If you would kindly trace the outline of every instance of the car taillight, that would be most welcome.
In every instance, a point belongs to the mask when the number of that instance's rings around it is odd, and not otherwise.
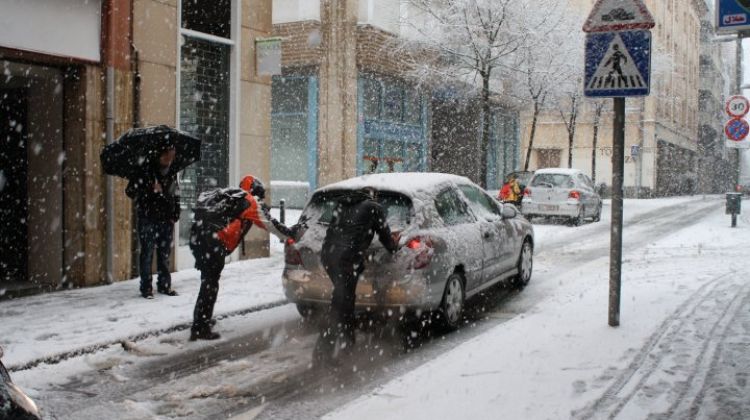
[[[528,187],[524,189],[523,195],[529,197],[531,197],[532,194],[530,188],[529,189]]]
[[[568,198],[578,200],[580,199],[580,192],[575,190],[571,191],[570,192]]]
[[[417,236],[407,241],[405,246],[409,249],[415,251],[414,259],[411,265],[412,269],[421,269],[429,265],[434,254],[434,251],[432,242],[429,238]]]
[[[413,238],[407,242],[406,246],[411,249],[418,249],[421,245],[421,239],[418,237],[414,238]]]
[[[302,260],[300,252],[296,249],[295,245],[296,243],[293,238],[288,238],[285,243],[284,251],[285,259],[285,263],[291,265],[302,265]]]

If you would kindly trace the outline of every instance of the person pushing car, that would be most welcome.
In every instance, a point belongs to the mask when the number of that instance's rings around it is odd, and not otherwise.
[[[398,234],[392,234],[386,220],[386,212],[376,200],[376,189],[368,187],[354,192],[343,197],[338,201],[333,218],[327,230],[322,247],[321,258],[323,265],[333,284],[330,313],[327,326],[321,332],[321,336],[316,347],[317,357],[331,359],[339,349],[335,348],[337,340],[341,340],[341,348],[352,347],[355,341],[354,328],[355,292],[359,276],[365,269],[365,252],[376,234],[383,245],[389,252],[394,253],[398,250]]]

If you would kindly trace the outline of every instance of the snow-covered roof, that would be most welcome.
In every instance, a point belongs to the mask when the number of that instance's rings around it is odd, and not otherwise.
[[[545,168],[541,169],[535,170],[535,174],[540,174],[549,173],[558,174],[575,175],[583,172],[579,169],[569,168]]]
[[[380,191],[390,191],[412,196],[419,191],[431,191],[442,185],[450,183],[458,183],[462,184],[471,182],[468,178],[451,174],[439,173],[409,172],[403,173],[386,173],[365,175],[337,182],[318,189],[318,191],[327,191],[341,189],[355,189],[367,187],[373,187]]]

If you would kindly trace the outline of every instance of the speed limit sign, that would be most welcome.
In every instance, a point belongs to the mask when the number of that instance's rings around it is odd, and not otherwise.
[[[740,95],[736,95],[729,98],[726,103],[726,111],[729,116],[736,118],[740,118],[747,114],[750,109],[750,103],[746,97]]]

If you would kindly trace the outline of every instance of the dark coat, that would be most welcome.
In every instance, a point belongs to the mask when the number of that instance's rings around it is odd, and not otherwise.
[[[177,172],[172,170],[171,168],[162,174],[157,164],[152,166],[151,170],[139,177],[130,179],[125,193],[131,198],[135,200],[138,217],[163,222],[174,222],[178,220],[180,216],[179,196],[177,194],[178,185],[177,178]],[[155,181],[158,181],[162,187],[162,193],[154,192],[153,187]]]
[[[336,215],[328,227],[322,248],[322,258],[331,260],[343,257],[350,261],[363,261],[365,251],[373,240],[376,233],[380,241],[387,250],[393,253],[398,249],[397,243],[392,238],[390,229],[386,222],[386,214],[381,205],[364,194],[360,193],[356,193],[341,199],[336,210]]]

